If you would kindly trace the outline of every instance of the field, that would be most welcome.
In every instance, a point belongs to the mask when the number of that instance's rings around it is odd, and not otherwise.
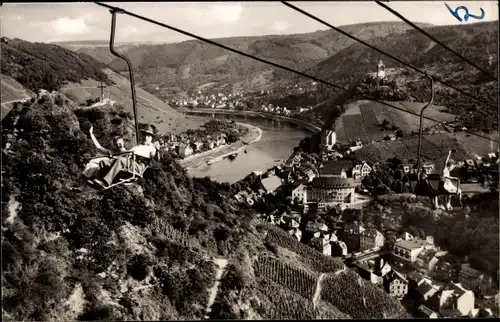
[[[356,159],[374,163],[396,157],[403,161],[416,160],[418,151],[418,137],[410,137],[394,140],[396,141],[384,141],[369,144],[353,153]],[[452,154],[452,159],[459,161],[471,156],[458,141],[447,133],[438,133],[434,134],[424,135],[422,142],[422,158],[427,161],[438,162],[441,160],[444,162],[449,150],[455,149],[457,151]]]
[[[336,275],[330,275],[325,278],[322,284],[321,296],[324,301],[328,302],[342,311],[352,316],[352,318],[364,318],[387,319],[401,317],[407,315],[403,308],[398,301],[387,296],[384,291],[361,278],[360,276],[350,270],[346,271]]]
[[[348,105],[346,112],[335,122],[335,131],[337,135],[337,141],[341,144],[348,144],[355,140],[360,140],[366,143],[375,141],[376,142],[383,140],[383,138],[394,131],[386,131],[382,126],[384,120],[397,127],[407,134],[418,131],[419,125],[419,117],[414,115],[403,112],[376,102],[361,100]],[[435,119],[439,121],[450,121],[454,119],[454,115],[440,111],[444,108],[436,106],[430,106],[426,111],[424,115]],[[412,112],[419,113],[425,103],[403,102],[389,102],[391,104]],[[424,120],[424,128],[430,127],[436,124],[434,121]]]
[[[2,103],[9,101],[21,99],[31,97],[32,93],[28,91],[20,84],[17,81],[10,77],[5,75],[1,75],[1,93]]]
[[[498,143],[475,136],[470,135],[464,132],[456,132],[455,136],[464,148],[469,154],[474,154],[485,155],[488,153],[493,152],[499,149],[499,145]],[[488,134],[486,133],[479,133],[482,135],[493,139],[498,141],[498,131],[494,131]]]
[[[1,100],[2,106],[1,113],[3,118],[9,112],[12,107],[12,103],[6,103],[12,101],[30,97],[34,94],[32,92],[27,90],[20,84],[15,80],[9,76],[1,75]]]

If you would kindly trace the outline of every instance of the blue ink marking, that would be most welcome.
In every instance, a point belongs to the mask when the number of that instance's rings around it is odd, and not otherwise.
[[[448,4],[444,2],[445,5],[451,14],[460,22],[467,22],[469,18],[473,18],[478,20],[482,20],[483,19],[485,15],[485,11],[481,8],[480,7],[481,14],[480,16],[472,14],[470,14],[468,8],[465,6],[460,6],[456,8],[454,9],[456,10],[451,9]],[[464,10],[465,12],[463,19],[458,15],[459,10]]]

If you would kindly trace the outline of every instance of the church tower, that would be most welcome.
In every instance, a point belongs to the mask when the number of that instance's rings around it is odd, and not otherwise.
[[[333,147],[336,143],[336,133],[332,130],[327,130],[323,133],[322,140],[322,148],[326,149],[328,151],[332,151],[333,149]]]
[[[385,70],[385,66],[381,60],[380,60],[377,67],[377,78],[380,79],[384,79],[386,76]]]

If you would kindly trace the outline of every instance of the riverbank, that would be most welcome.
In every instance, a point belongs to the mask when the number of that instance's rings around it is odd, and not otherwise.
[[[262,130],[258,127],[245,123],[236,122],[236,124],[247,128],[248,130],[247,134],[246,134],[236,142],[232,144],[219,147],[209,151],[206,151],[202,153],[189,156],[179,162],[182,167],[189,168],[194,168],[202,164],[205,164],[209,161],[216,162],[221,160],[225,157],[235,152],[239,152],[244,149],[244,147],[250,144],[257,142],[261,139],[262,135]]]
[[[179,112],[184,113],[190,115],[212,115],[216,114],[225,115],[246,116],[250,116],[271,119],[278,121],[283,121],[291,123],[301,127],[309,131],[314,132],[320,132],[322,128],[323,124],[316,124],[300,119],[294,117],[290,117],[257,111],[243,111],[223,109],[210,109],[178,109]]]

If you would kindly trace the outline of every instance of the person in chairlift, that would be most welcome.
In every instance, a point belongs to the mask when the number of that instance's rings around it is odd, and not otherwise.
[[[132,164],[132,154],[135,155],[135,166],[132,170],[140,176],[143,174],[151,160],[155,159],[160,160],[159,146],[158,142],[153,143],[153,138],[156,137],[151,126],[141,130],[143,137],[143,143],[135,146],[126,152],[131,152],[131,154],[124,155],[115,159],[107,173],[103,175],[101,179],[94,179],[94,182],[105,188],[112,184],[116,176],[123,170],[127,170],[129,165]]]
[[[124,140],[121,136],[115,136],[113,139],[113,145],[111,149],[107,149],[101,146],[97,140],[93,133],[93,126],[91,126],[89,130],[90,137],[97,150],[104,156],[91,159],[87,164],[81,175],[78,189],[82,189],[85,184],[87,180],[91,180],[95,179],[98,175],[99,171],[107,166],[111,165],[113,160],[112,157],[113,154],[120,153],[126,151]]]

